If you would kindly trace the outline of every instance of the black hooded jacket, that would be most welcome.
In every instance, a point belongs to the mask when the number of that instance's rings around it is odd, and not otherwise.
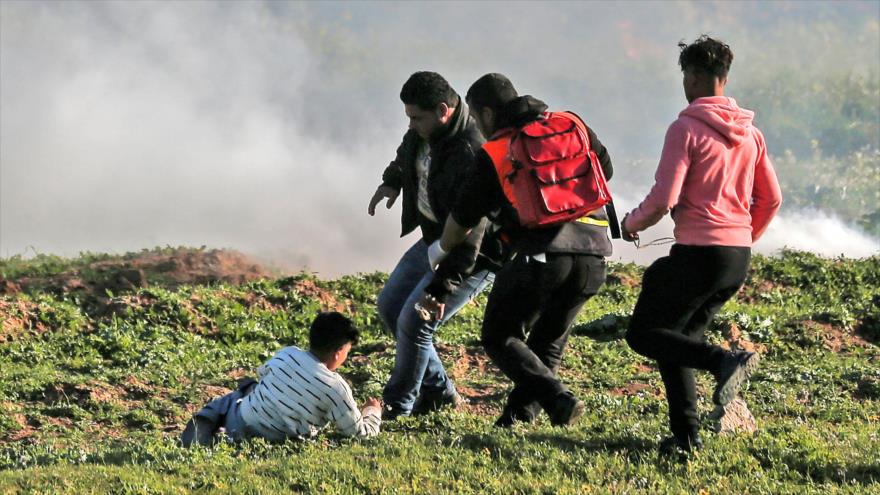
[[[515,211],[504,193],[492,160],[482,148],[477,154],[474,172],[468,179],[452,212],[453,219],[464,227],[479,225],[487,216],[501,225],[503,231],[510,240],[513,250],[524,255],[543,253],[573,253],[609,256],[613,251],[606,227],[576,222],[570,222],[554,227],[528,229],[521,226]],[[548,109],[546,103],[527,95],[514,99],[499,111],[496,128],[520,127],[536,119]],[[613,173],[612,163],[607,151],[592,130],[587,126],[591,146],[598,158],[606,178],[610,180]],[[606,211],[602,210],[589,216],[603,220],[607,219]]]
[[[428,178],[428,198],[431,208],[439,223],[426,218],[418,209],[418,175],[415,163],[421,138],[414,130],[408,131],[404,136],[395,158],[384,171],[382,179],[384,185],[400,191],[402,196],[401,237],[407,235],[417,227],[421,229],[423,241],[429,244],[441,237],[444,223],[470,170],[474,165],[475,153],[480,150],[484,140],[466,104],[461,98],[450,122],[429,139],[431,162]],[[442,297],[454,290],[474,269],[486,221],[478,223],[467,239],[453,250],[439,267],[430,291],[436,297]]]

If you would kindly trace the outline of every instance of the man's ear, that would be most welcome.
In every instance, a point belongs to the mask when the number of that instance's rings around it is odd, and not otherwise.
[[[442,103],[438,104],[435,110],[439,119],[441,123],[445,124],[451,117],[452,113],[450,107],[444,102],[440,102]]]

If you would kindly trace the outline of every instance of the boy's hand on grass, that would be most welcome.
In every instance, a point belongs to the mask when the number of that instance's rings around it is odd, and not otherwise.
[[[372,407],[380,408],[380,410],[382,406],[381,401],[375,398],[371,397],[370,397],[365,401],[363,409],[364,407],[364,409]]]

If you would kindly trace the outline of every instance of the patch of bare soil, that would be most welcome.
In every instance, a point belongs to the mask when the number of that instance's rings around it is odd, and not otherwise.
[[[299,280],[292,280],[290,284],[280,286],[284,289],[294,291],[306,297],[316,299],[320,302],[323,311],[329,311],[350,312],[351,308],[351,301],[347,300],[343,301],[338,301],[334,295],[329,291],[318,286],[315,281],[308,279],[303,279]]]
[[[37,431],[28,421],[26,416],[19,412],[23,409],[10,401],[0,402],[0,409],[8,412],[12,412],[12,418],[18,426],[12,431],[0,432],[0,438],[5,438],[5,440],[14,442],[22,440],[31,436]]]
[[[657,371],[657,367],[650,364],[642,363],[640,363],[636,365],[636,370],[640,373],[645,373]]]
[[[74,403],[84,408],[89,408],[91,404],[111,404],[120,405],[128,408],[137,405],[142,397],[133,397],[125,387],[96,381],[86,384],[59,384],[53,385],[44,390],[42,402],[46,404],[51,404],[59,402],[69,402]]]
[[[630,289],[637,287],[642,283],[639,277],[629,275],[625,273],[609,273],[606,277],[606,285],[622,285]]]
[[[39,314],[39,309],[37,304],[29,301],[19,300],[8,301],[0,300],[0,343],[10,341],[23,334],[28,333],[40,334],[45,332],[49,329],[40,321]]]
[[[0,295],[13,295],[21,291],[20,285],[14,282],[4,279],[0,278]]]
[[[456,384],[456,388],[461,396],[467,401],[461,408],[465,411],[474,414],[490,416],[494,416],[500,413],[501,406],[505,401],[508,393],[508,389],[495,386],[482,384],[476,384],[470,387],[462,385]]]
[[[455,360],[449,374],[455,382],[458,391],[467,402],[464,407],[466,411],[477,414],[488,415],[496,415],[508,392],[506,387],[485,383],[486,376],[490,376],[495,380],[500,380],[506,384],[506,379],[500,371],[489,359],[481,348],[477,347],[438,345],[438,352],[451,357]]]
[[[735,323],[721,323],[721,332],[725,340],[720,346],[730,350],[740,350],[762,354],[766,353],[767,349],[765,345],[751,342],[744,337],[741,330]]]
[[[826,322],[821,322],[807,319],[794,324],[810,334],[818,335],[822,340],[823,346],[827,349],[833,352],[842,352],[854,348],[870,346],[870,342],[866,340],[859,330],[851,331],[838,327]]]

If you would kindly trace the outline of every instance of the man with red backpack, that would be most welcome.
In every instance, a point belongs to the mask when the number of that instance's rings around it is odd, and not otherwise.
[[[519,96],[507,77],[495,73],[482,76],[470,88],[465,98],[482,132],[489,140],[476,155],[476,164],[446,222],[442,238],[428,248],[432,265],[463,240],[484,216],[501,226],[500,236],[515,254],[497,273],[494,286],[489,296],[480,337],[489,357],[515,384],[496,426],[507,427],[518,421],[532,422],[543,408],[554,425],[569,425],[584,413],[584,404],[556,377],[573,320],[585,302],[597,292],[605,280],[605,259],[613,251],[607,232],[609,221],[603,207],[609,200],[605,181],[613,174],[609,155],[594,133],[573,113],[547,113],[547,105],[532,96]],[[441,315],[443,309],[429,289],[419,305]]]

